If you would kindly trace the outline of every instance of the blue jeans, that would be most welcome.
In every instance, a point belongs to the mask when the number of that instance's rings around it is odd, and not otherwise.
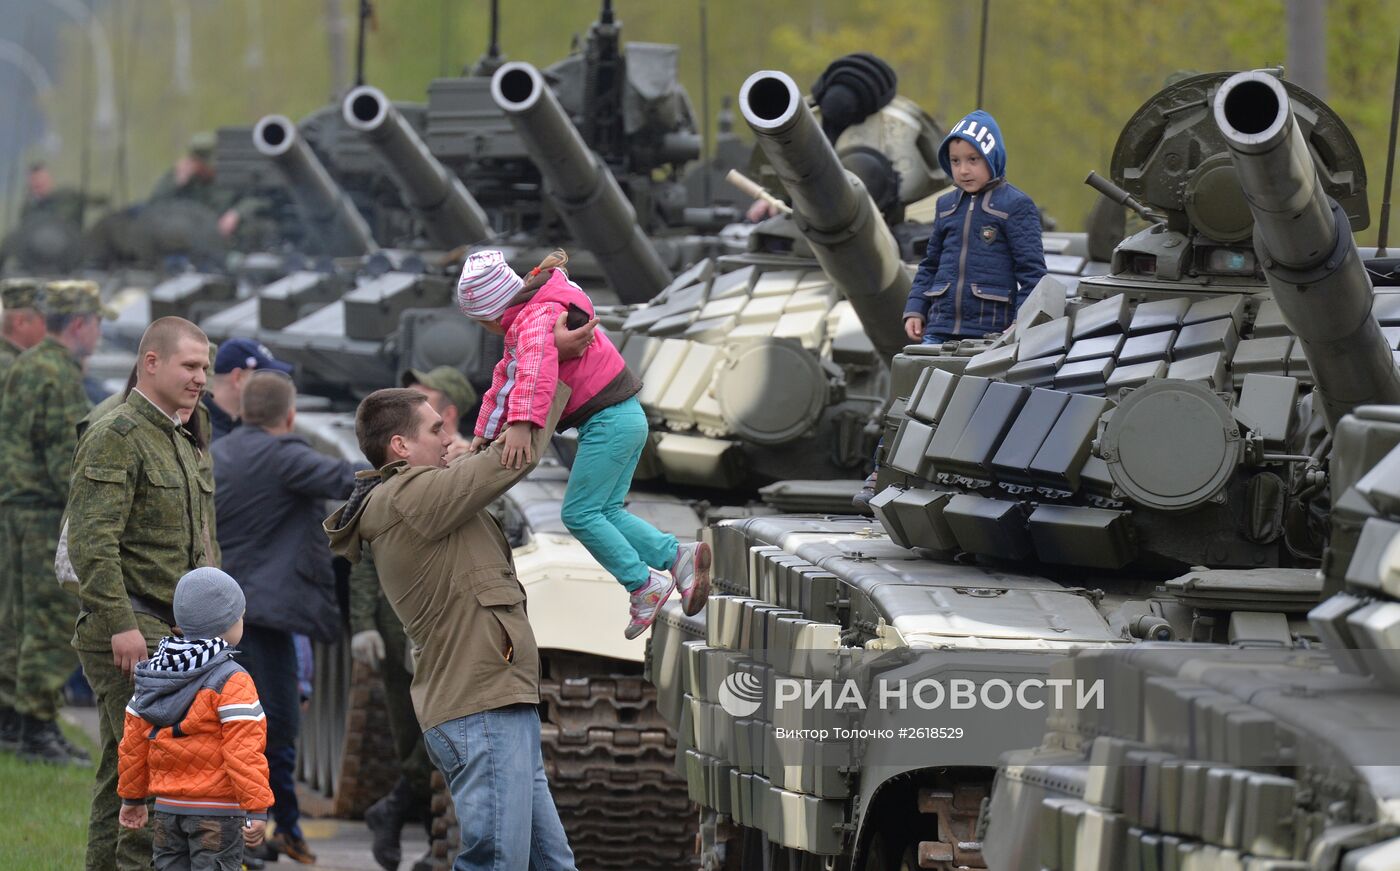
[[[667,570],[675,559],[678,542],[675,536],[663,532],[625,510],[624,502],[650,430],[644,412],[635,396],[595,413],[579,428],[578,449],[570,474],[560,515],[569,530],[613,577],[631,593],[641,588],[649,579],[649,567]]]
[[[534,705],[518,704],[453,719],[423,733],[428,755],[447,780],[460,828],[461,847],[452,871],[479,869],[497,871],[572,871],[576,866],[543,769],[538,711]]]

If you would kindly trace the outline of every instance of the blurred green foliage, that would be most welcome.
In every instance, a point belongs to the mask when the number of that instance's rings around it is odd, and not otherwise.
[[[1009,150],[1008,175],[1068,229],[1080,228],[1093,196],[1081,181],[1091,168],[1106,174],[1117,133],[1136,108],[1175,72],[1279,66],[1285,60],[1284,0],[1177,0],[992,0],[984,103],[1000,122]],[[116,141],[91,140],[89,187],[123,201],[141,198],[181,152],[192,133],[225,125],[250,125],[272,111],[298,118],[329,100],[333,87],[328,24],[334,7],[343,23],[345,69],[353,76],[358,0],[111,0],[102,13],[114,45],[125,131],[124,179]],[[711,113],[754,69],[782,68],[807,85],[834,56],[859,49],[886,57],[900,75],[900,90],[947,123],[975,107],[981,4],[964,0],[703,0],[708,26]],[[1400,10],[1400,0],[1327,0],[1328,99],[1354,132],[1368,160],[1373,215],[1379,209]],[[422,100],[433,77],[458,74],[483,54],[488,40],[487,0],[378,0],[367,52],[366,79],[399,100]],[[502,4],[500,44],[506,57],[546,65],[564,56],[597,16],[599,4],[590,0],[518,0]],[[616,0],[625,40],[680,44],[682,80],[701,109],[701,0]],[[55,164],[60,181],[77,183],[90,95],[83,82],[85,40],[76,31],[65,34],[66,64],[49,108],[64,146]],[[193,89],[180,94],[173,71],[175,33],[168,9],[187,1],[192,12]]]

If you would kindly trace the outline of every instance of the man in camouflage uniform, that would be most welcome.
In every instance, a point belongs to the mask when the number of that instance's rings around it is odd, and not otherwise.
[[[208,339],[197,326],[181,318],[167,317],[155,321],[144,334],[137,352],[137,382],[123,404],[90,426],[78,446],[67,509],[70,559],[79,579],[81,606],[72,643],[97,698],[102,756],[97,771],[89,825],[86,869],[149,869],[152,855],[151,830],[119,828],[116,751],[123,728],[125,707],[133,691],[132,668],[148,655],[161,636],[172,634],[174,586],[181,575],[198,566],[212,564],[214,553],[207,511],[209,485],[201,473],[197,448],[180,419],[197,405],[207,379]]]
[[[80,281],[49,282],[39,293],[38,306],[45,318],[47,334],[38,344],[21,354],[8,370],[0,397],[0,518],[0,569],[16,584],[15,607],[22,628],[15,674],[15,710],[21,715],[21,756],[34,761],[87,763],[88,759],[65,742],[56,722],[62,687],[77,662],[66,641],[66,629],[76,612],[76,601],[58,586],[54,573],[54,558],[77,438],[76,425],[91,408],[83,388],[82,362],[94,352],[101,337],[101,317],[105,313],[96,284]]]
[[[17,750],[20,742],[21,718],[15,707],[15,678],[18,666],[20,627],[18,614],[14,611],[19,580],[0,566],[0,749]],[[20,354],[43,339],[45,334],[44,318],[36,309],[36,298],[41,282],[28,278],[15,278],[0,281],[0,301],[3,305],[3,323],[0,327],[0,387],[4,382],[5,373]]]

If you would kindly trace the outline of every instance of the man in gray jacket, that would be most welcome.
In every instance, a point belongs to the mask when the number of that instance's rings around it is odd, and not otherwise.
[[[278,827],[268,844],[294,860],[309,863],[316,861],[301,832],[294,783],[300,699],[297,683],[297,662],[293,634],[301,633],[326,642],[340,637],[341,624],[330,551],[320,525],[324,500],[347,498],[354,483],[355,466],[316,452],[304,438],[293,433],[295,390],[289,378],[279,372],[254,373],[243,389],[240,426],[213,444],[216,518],[224,570],[238,580],[246,595],[247,611],[239,661],[252,676],[268,719],[267,757],[275,803],[271,813]]]

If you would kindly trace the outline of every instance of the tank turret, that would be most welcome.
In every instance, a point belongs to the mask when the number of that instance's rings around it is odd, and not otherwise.
[[[792,78],[780,71],[760,71],[750,76],[740,88],[740,110],[793,201],[794,219],[820,264],[849,301],[882,358],[888,360],[907,344],[900,317],[911,286],[911,277],[901,261],[895,240],[860,179],[845,169]]]
[[[1254,221],[1255,250],[1284,322],[1300,343],[1316,383],[1315,391],[1330,430],[1359,404],[1400,404],[1400,377],[1389,344],[1372,312],[1372,286],[1358,253],[1345,210],[1326,195],[1308,145],[1281,80],[1268,71],[1250,71],[1231,76],[1218,89],[1212,107]]]
[[[482,242],[492,235],[488,217],[457,176],[448,171],[431,153],[417,132],[379,89],[369,86],[360,86],[349,92],[343,102],[343,118],[349,127],[362,133],[379,153],[401,190],[408,205],[419,216],[423,230],[434,245],[449,250],[462,245]]]
[[[274,161],[286,176],[293,194],[305,216],[334,253],[361,255],[373,253],[379,248],[367,223],[344,192],[340,189],[290,119],[279,115],[269,115],[259,121],[252,132],[255,147],[261,154]]]
[[[528,63],[513,62],[503,65],[492,78],[492,97],[510,120],[543,177],[547,193],[558,208],[572,235],[594,254],[613,288],[624,303],[642,302],[651,298],[671,281],[671,273],[638,224],[637,215],[607,166],[590,150],[538,70]]]

